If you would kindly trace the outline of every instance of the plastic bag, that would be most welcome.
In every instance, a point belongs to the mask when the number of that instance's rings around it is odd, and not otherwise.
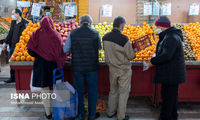
[[[62,69],[60,68],[54,70],[53,85],[53,94],[56,94],[56,98],[54,99],[53,100],[53,108],[54,120],[62,120],[70,118],[75,118],[78,114],[78,94],[75,90],[73,86],[69,83],[68,82],[64,82],[64,73]],[[56,72],[58,72],[59,70],[61,74],[56,76]],[[57,78],[61,78],[63,79],[59,80],[56,81]]]
[[[149,68],[149,62],[143,61],[143,71],[147,71]]]
[[[31,73],[30,86],[31,93],[32,92],[41,92],[42,88],[40,87],[36,87],[32,86],[33,76],[33,70]]]

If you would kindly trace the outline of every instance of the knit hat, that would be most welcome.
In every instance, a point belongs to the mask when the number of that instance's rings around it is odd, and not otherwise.
[[[167,16],[160,16],[156,19],[155,24],[156,26],[165,27],[171,27],[171,22]]]

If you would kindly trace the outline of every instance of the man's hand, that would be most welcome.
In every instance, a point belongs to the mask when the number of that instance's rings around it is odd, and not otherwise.
[[[153,66],[149,60],[148,66],[150,67],[148,68],[152,67],[153,67]]]

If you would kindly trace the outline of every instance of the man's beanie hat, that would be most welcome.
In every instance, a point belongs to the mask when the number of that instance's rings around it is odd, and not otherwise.
[[[156,19],[155,24],[156,26],[165,27],[171,27],[171,22],[167,16],[160,16]]]

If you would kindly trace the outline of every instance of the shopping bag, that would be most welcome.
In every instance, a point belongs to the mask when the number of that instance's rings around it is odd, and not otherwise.
[[[75,118],[78,114],[78,94],[74,88],[70,83],[66,82],[64,82],[64,74],[62,68],[58,68],[54,70],[53,75],[53,94],[57,95],[56,96],[56,98],[52,100],[53,102],[53,116],[54,120],[63,120],[69,118]],[[61,75],[56,75],[56,74],[59,70],[60,74]],[[62,78],[58,80],[57,80],[58,78]],[[60,82],[57,82],[58,81]]]
[[[32,85],[33,79],[33,70],[31,73],[30,86],[31,93],[32,92],[41,92],[42,88],[40,87],[35,87]]]

